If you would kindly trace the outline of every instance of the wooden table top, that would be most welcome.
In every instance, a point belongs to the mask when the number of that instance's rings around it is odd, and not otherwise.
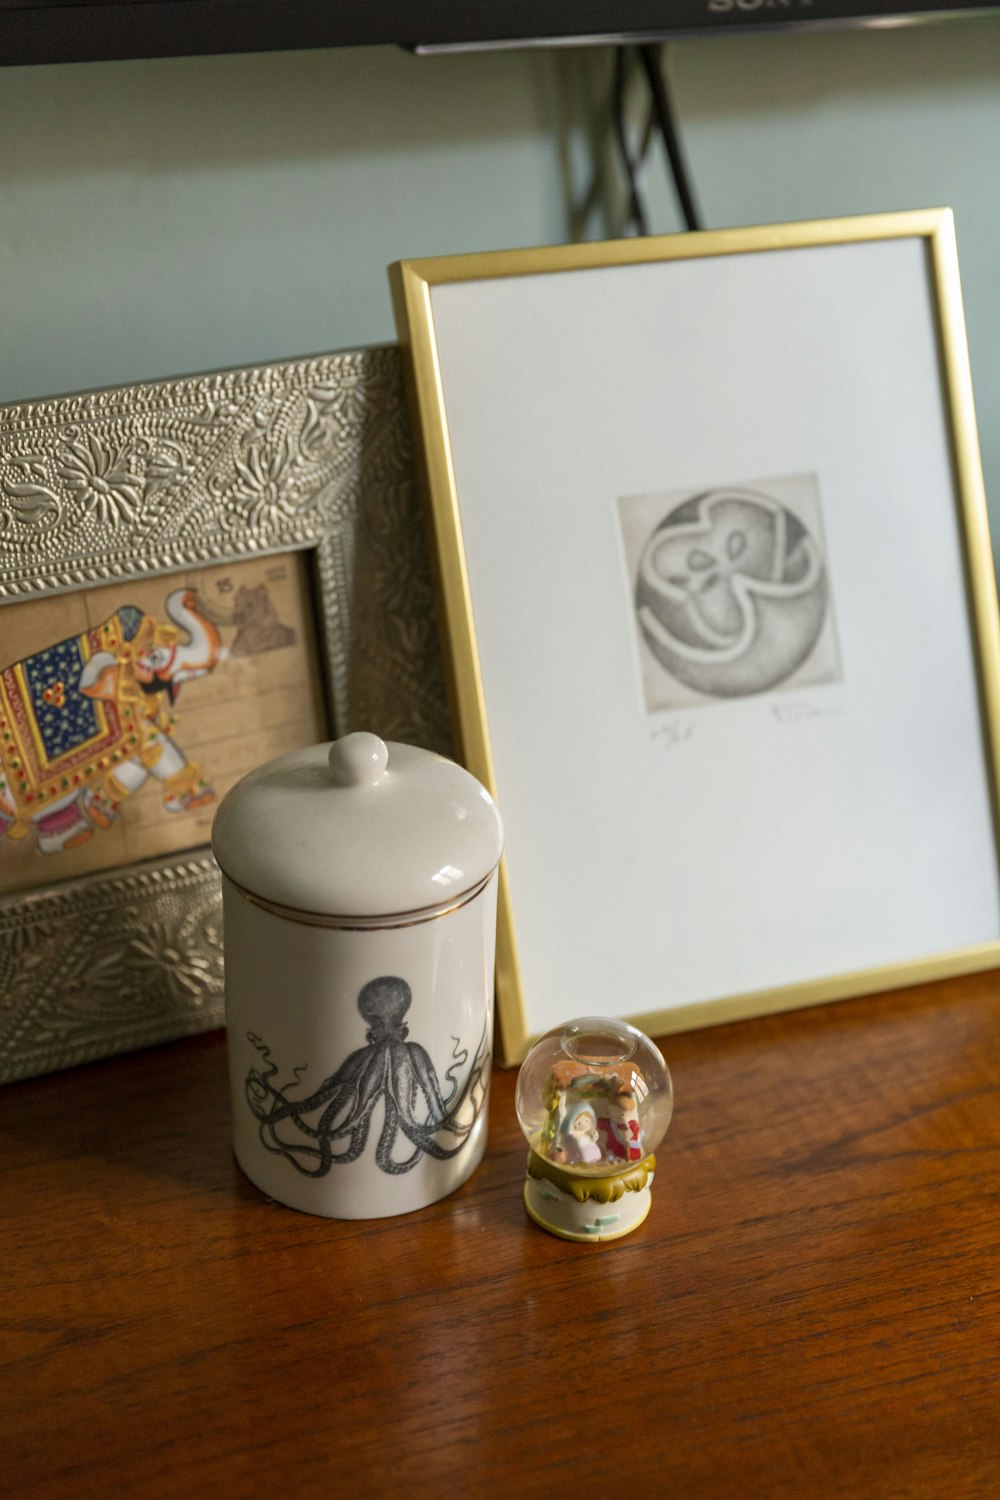
[[[513,1113],[513,1071],[495,1077],[488,1156],[471,1181],[451,1198],[409,1217],[356,1224],[310,1218],[269,1203],[242,1176],[230,1156],[224,1039],[219,1033],[2,1090],[0,1494],[22,1497],[351,1497],[608,1496],[986,1497],[1000,1494],[1000,976],[990,974],[667,1039],[678,1100],[645,1225],[618,1244],[566,1244],[528,1223],[521,1202],[525,1149]]]

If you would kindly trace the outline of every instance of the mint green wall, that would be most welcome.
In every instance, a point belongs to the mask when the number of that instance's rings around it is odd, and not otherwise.
[[[4,70],[0,76],[0,401],[386,340],[393,332],[384,265],[400,256],[558,241],[574,232],[573,206],[586,190],[594,147],[609,198],[617,197],[601,123],[611,60],[605,51],[417,59],[389,48]],[[711,38],[675,44],[671,60],[679,113],[699,198],[710,226],[948,204],[956,210],[988,487],[1000,518],[1000,293],[995,272],[1000,141],[1000,24],[985,19],[862,33]],[[677,228],[674,205],[654,161],[646,177],[654,229]],[[592,214],[585,232],[601,235],[616,225]]]
[[[0,72],[0,298],[4,308],[1,400],[383,341],[393,333],[385,265],[399,256],[563,237],[564,213],[548,121],[543,60],[507,57],[419,60],[392,48],[41,67]]]
[[[993,537],[1000,546],[1000,280],[997,273],[1000,232],[1000,16],[873,32],[729,40],[684,47],[677,58],[676,93],[706,218],[714,226],[947,205],[954,209],[987,488],[994,508]]]

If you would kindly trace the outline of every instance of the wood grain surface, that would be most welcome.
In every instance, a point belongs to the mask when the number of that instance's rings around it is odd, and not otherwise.
[[[244,1180],[230,1157],[224,1039],[218,1034],[6,1089],[0,1095],[2,1141],[0,1494],[21,1497],[177,1497],[502,1496],[987,1497],[1000,1494],[1000,981],[991,974],[672,1038],[665,1045],[679,1100],[644,1227],[616,1245],[570,1245],[527,1222],[521,1202],[524,1149],[512,1110],[514,1073],[495,1078],[488,1155],[472,1181],[448,1200],[407,1218],[352,1224],[313,1219],[271,1204]]]

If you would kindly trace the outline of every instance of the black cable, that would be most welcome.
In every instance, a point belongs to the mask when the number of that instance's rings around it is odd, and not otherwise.
[[[627,182],[629,219],[627,225],[642,237],[649,233],[644,206],[639,192],[637,176],[637,163],[633,161],[628,142],[626,122],[625,102],[627,70],[627,47],[617,47],[615,51],[615,61],[612,116],[617,144]]]
[[[637,48],[645,71],[657,124],[666,150],[680,207],[687,229],[694,231],[703,227],[695,204],[676,128],[668,90],[661,64],[659,47],[645,43]]]

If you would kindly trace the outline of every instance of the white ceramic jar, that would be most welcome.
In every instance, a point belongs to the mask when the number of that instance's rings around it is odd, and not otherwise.
[[[282,756],[248,775],[224,797],[214,821],[213,848],[223,872],[227,1027],[235,1154],[246,1175],[269,1196],[298,1210],[347,1220],[410,1213],[451,1193],[475,1170],[485,1147],[492,1042],[496,883],[503,834],[495,804],[477,780],[451,761],[416,748],[357,732],[335,742]]]

